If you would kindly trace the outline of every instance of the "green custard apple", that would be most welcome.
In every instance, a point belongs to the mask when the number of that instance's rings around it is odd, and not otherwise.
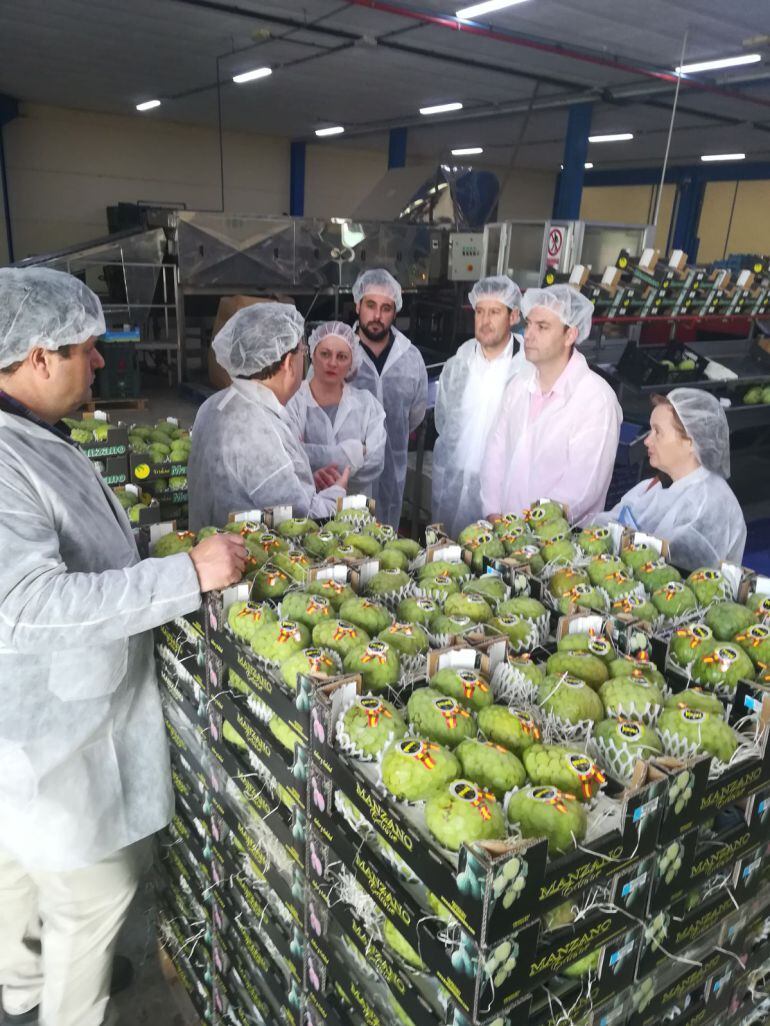
[[[681,581],[681,573],[660,558],[654,561],[644,564],[636,569],[635,574],[636,579],[643,585],[648,594],[652,594],[658,589],[669,583]]]
[[[602,659],[588,651],[558,651],[549,657],[546,666],[547,674],[558,675],[565,673],[570,674],[584,681],[591,686],[594,690],[598,690],[603,683],[609,679],[608,664]]]
[[[734,730],[720,717],[704,711],[686,707],[664,709],[658,720],[658,731],[662,736],[669,732],[673,738],[681,738],[704,754],[709,754],[723,762],[728,763],[738,746],[738,738]]]
[[[136,505],[141,501],[139,496],[131,492],[126,491],[124,487],[115,487],[113,491],[122,508],[127,510]]]
[[[460,584],[471,576],[471,571],[467,564],[461,561],[434,560],[420,567],[417,573],[417,577],[418,581],[423,582],[440,576],[447,575]]]
[[[293,582],[289,575],[273,564],[267,563],[257,569],[253,576],[252,595],[258,599],[278,599],[285,595],[291,587]]]
[[[562,928],[571,924],[575,921],[578,909],[571,901],[566,901],[557,906],[544,914],[542,918],[544,931],[551,932]]]
[[[392,741],[403,738],[407,731],[406,724],[401,714],[392,703],[378,696],[357,696],[342,718],[342,729],[344,733],[357,750],[372,758],[377,758]]]
[[[550,785],[583,801],[587,801],[594,797],[606,780],[597,763],[581,750],[554,744],[536,744],[527,749],[523,756],[524,767],[533,785]]]
[[[335,535],[325,530],[308,533],[302,536],[301,544],[308,555],[317,559],[326,559],[336,545],[337,540]]]
[[[387,643],[391,646],[403,657],[411,657],[426,654],[429,648],[429,639],[423,628],[418,625],[400,621],[395,621],[387,627],[379,632],[378,639]]]
[[[460,669],[452,667],[442,667],[429,680],[429,687],[446,696],[453,698],[468,708],[476,712],[492,704],[494,699],[492,689],[488,679],[485,675],[474,669]]]
[[[706,647],[702,647],[693,664],[691,671],[692,679],[697,683],[709,688],[723,687],[734,691],[740,680],[753,680],[755,676],[755,668],[750,658],[738,643],[722,643]]]
[[[651,601],[660,614],[668,620],[677,619],[697,609],[698,602],[694,593],[682,581],[672,581],[656,589],[651,593]]]
[[[127,512],[129,520],[132,524],[139,524],[142,511],[147,508],[142,502],[128,508]],[[199,536],[198,540],[202,540]]]
[[[450,748],[454,748],[465,738],[476,736],[477,730],[476,719],[466,706],[430,687],[417,688],[409,698],[407,705],[407,715],[410,725],[415,732]]]
[[[310,632],[306,626],[295,620],[284,619],[277,621],[263,623],[255,632],[251,641],[251,648],[266,660],[279,665],[290,656],[310,645]]]
[[[464,548],[479,537],[487,536],[494,531],[494,527],[488,520],[482,519],[470,524],[461,530],[456,541]]]
[[[770,665],[770,628],[765,624],[754,624],[737,634],[733,640],[739,644],[749,656],[755,668],[762,669]]]
[[[620,557],[623,563],[631,569],[634,574],[643,564],[652,563],[660,559],[660,555],[653,547],[642,544],[636,544],[632,543],[621,548]]]
[[[390,743],[382,754],[381,771],[383,786],[397,799],[415,802],[425,800],[461,774],[460,763],[450,750],[426,738],[403,738]]]
[[[717,641],[728,641],[757,622],[757,615],[746,607],[734,602],[720,602],[711,606],[704,618],[706,623],[711,629]]]
[[[587,556],[597,556],[603,554],[612,554],[613,542],[610,531],[607,527],[595,525],[589,525],[580,531],[576,540],[579,547]]]
[[[539,639],[537,630],[530,620],[511,614],[503,614],[493,617],[490,621],[490,626],[507,637],[511,645],[518,650],[526,648],[532,648],[537,644]]]
[[[507,594],[507,588],[501,577],[491,573],[487,573],[478,578],[473,578],[466,580],[462,587],[463,592],[483,597],[490,605],[494,606],[505,599]]]
[[[567,593],[578,584],[587,585],[591,585],[588,576],[584,571],[570,567],[565,569],[557,570],[550,579],[548,584],[549,590],[553,596],[558,598]]]
[[[319,531],[319,526],[313,519],[306,518],[289,518],[281,522],[276,529],[278,534],[285,539],[300,538],[307,534]]]
[[[461,770],[464,776],[492,793],[501,801],[508,791],[522,786],[526,780],[526,772],[520,759],[512,752],[494,742],[466,739],[456,748],[455,754],[461,765]]]
[[[715,601],[729,599],[731,594],[730,586],[722,573],[718,570],[710,568],[700,568],[693,571],[687,578],[685,583],[692,590],[701,606],[706,606]]]
[[[401,570],[395,569],[391,570],[381,570],[374,574],[367,584],[366,589],[367,594],[374,597],[394,595],[411,584],[411,579],[407,573]]]
[[[494,794],[467,780],[459,779],[452,782],[445,788],[428,798],[424,810],[426,826],[433,837],[441,846],[452,851],[458,851],[462,845],[484,840],[503,839],[506,835],[505,815]]]
[[[452,594],[456,594],[460,592],[460,586],[457,580],[447,573],[443,573],[433,577],[429,577],[418,581],[418,588],[429,593],[429,597],[431,597],[442,603]]]
[[[659,613],[649,600],[634,594],[630,594],[612,602],[610,608],[611,616],[629,616],[636,620],[642,621],[648,624],[655,623],[659,618]]]
[[[568,522],[562,517],[558,517],[544,522],[540,521],[529,520],[529,527],[531,532],[541,545],[556,541],[569,536],[570,530]]]
[[[499,559],[505,557],[505,548],[503,543],[499,538],[492,534],[480,535],[480,536],[468,543],[468,547],[472,553],[471,562],[472,569],[479,573],[484,569],[484,558],[495,559]]]
[[[540,553],[540,549],[538,545],[533,543],[520,541],[517,544],[506,550],[506,555],[519,565],[529,568],[532,573],[536,575],[542,572],[545,566],[545,562]]]
[[[538,685],[545,679],[545,671],[540,665],[533,662],[529,653],[524,653],[518,654],[509,652],[507,659],[508,665],[517,673],[521,675],[533,685]]]
[[[537,724],[527,712],[515,710],[501,705],[491,705],[478,711],[478,727],[486,739],[502,746],[521,758],[527,748],[538,741],[540,737],[540,731]]]
[[[272,607],[265,603],[256,604],[245,601],[234,602],[229,608],[227,617],[229,627],[236,636],[251,644],[256,633],[260,627],[269,622],[276,622],[278,618]]]
[[[452,636],[460,636],[478,629],[478,624],[468,616],[460,615],[457,614],[449,616],[439,612],[430,622],[429,627],[430,633],[437,637]]]
[[[583,840],[587,832],[588,820],[585,806],[569,794],[563,793],[554,787],[538,785],[526,785],[514,793],[509,800],[507,814],[510,823],[517,826],[523,838],[547,838],[549,854],[558,854],[568,851]]]
[[[570,614],[573,609],[587,609],[597,612],[604,613],[607,609],[607,599],[602,591],[587,584],[577,584],[559,598],[557,605],[560,612],[566,615]]]
[[[416,559],[421,551],[420,545],[412,539],[404,538],[399,537],[388,543],[389,547],[398,549],[404,553],[410,561]]]
[[[607,767],[614,776],[626,784],[630,778],[636,760],[645,761],[663,752],[663,746],[655,729],[642,722],[623,718],[607,718],[594,726],[593,737]]]
[[[353,647],[344,657],[343,662],[345,670],[350,673],[360,673],[364,686],[368,691],[377,692],[397,683],[401,673],[401,663],[399,655],[395,647],[381,640],[375,640]]]
[[[381,546],[378,540],[371,535],[357,532],[351,532],[343,537],[344,544],[352,547],[358,551],[359,556],[372,557],[379,553]]]
[[[513,528],[504,532],[496,532],[498,537],[502,542],[507,556],[523,545],[531,545],[538,549],[537,539],[526,529]]]
[[[350,622],[343,619],[335,618],[322,621],[313,628],[312,639],[314,645],[333,649],[343,660],[349,652],[369,643],[371,639],[368,633],[361,628]]]
[[[610,678],[625,677],[637,678],[642,677],[657,686],[661,693],[666,689],[666,682],[664,676],[650,660],[638,659],[631,656],[620,656],[608,665]]]
[[[565,517],[565,510],[564,506],[555,500],[547,499],[542,499],[532,504],[528,509],[523,512],[524,517],[528,523],[545,523]]]
[[[650,707],[660,707],[663,702],[663,694],[656,685],[641,677],[624,676],[610,679],[599,688],[599,696],[604,706],[607,717],[624,717],[630,719],[640,719],[651,711]]]
[[[586,652],[608,664],[616,657],[616,652],[613,644],[606,635],[589,632],[576,632],[563,635],[557,643],[557,652]]]
[[[397,606],[396,613],[398,620],[413,623],[417,623],[425,627],[429,625],[432,618],[441,613],[442,609],[440,604],[434,599],[427,597],[421,596],[417,597],[408,597],[401,600]]]
[[[383,923],[383,939],[388,948],[396,955],[399,960],[413,969],[424,970],[425,966],[418,953],[398,929],[386,918]]]
[[[724,718],[724,708],[719,698],[698,688],[688,688],[670,695],[664,700],[664,708],[668,709],[675,708],[689,708],[706,712],[714,716]]]
[[[268,729],[275,739],[284,749],[293,754],[296,748],[303,745],[302,738],[281,718],[277,716],[272,716],[268,724]]]
[[[204,540],[205,538],[213,536],[219,533],[219,529],[213,526],[206,526],[197,531],[197,540],[200,541]]]
[[[356,548],[343,542],[339,542],[332,550],[330,554],[331,559],[341,562],[358,561],[362,559],[362,553]]]
[[[538,600],[525,596],[510,598],[499,604],[496,612],[498,616],[505,615],[515,615],[535,623],[548,615],[546,607]]]
[[[386,569],[390,570],[394,569],[404,571],[408,570],[409,561],[406,555],[398,549],[390,545],[385,545],[377,555],[377,557],[380,569]]]
[[[766,595],[759,593],[752,593],[746,601],[747,608],[762,618],[766,618],[770,617],[770,595]]]
[[[366,598],[356,597],[343,602],[339,610],[340,618],[348,621],[365,630],[369,636],[373,636],[388,627],[393,621],[393,617],[384,605]]]
[[[600,587],[606,593],[611,603],[631,595],[635,593],[638,585],[629,570],[622,570],[606,576],[600,583]]]
[[[699,653],[702,646],[713,642],[713,633],[710,627],[703,623],[696,623],[683,626],[677,629],[672,636],[668,648],[668,654],[671,660],[679,667],[685,667],[692,663]]]
[[[461,593],[463,592],[447,596],[444,605],[444,614],[449,615],[456,615],[467,616],[477,623],[487,623],[493,615],[491,607],[481,595]]]
[[[602,948],[599,947],[574,963],[565,967],[560,970],[560,974],[568,979],[580,979],[596,972],[599,966]]]
[[[364,534],[372,536],[382,545],[395,540],[397,536],[395,530],[391,525],[382,523],[376,520],[368,521],[363,527],[362,530]]]
[[[605,578],[626,569],[625,565],[619,557],[607,553],[603,553],[593,558],[586,568],[590,582],[594,585],[601,585]]]
[[[293,690],[297,690],[297,678],[299,674],[304,674],[322,677],[333,677],[342,674],[342,663],[338,655],[333,650],[311,646],[293,654],[282,662],[280,668],[281,675],[287,686]]]
[[[548,675],[538,687],[538,703],[545,713],[552,715],[559,720],[575,724],[590,720],[596,722],[604,718],[604,708],[600,698],[590,686],[582,680],[568,674]]]
[[[289,551],[290,547],[289,541],[282,538],[274,532],[268,530],[264,530],[258,533],[246,531],[246,543],[249,548],[253,546],[262,550],[267,556],[271,558],[280,552],[285,552]]]
[[[528,530],[527,522],[522,516],[512,513],[505,513],[500,516],[493,526],[494,533],[501,537],[507,534],[522,533]]]
[[[541,555],[546,564],[557,564],[569,566],[577,560],[580,554],[578,548],[567,538],[563,538],[556,541],[547,543],[540,548]]]
[[[308,572],[312,564],[310,558],[304,553],[297,549],[286,552],[279,552],[271,557],[272,564],[277,567],[285,573],[294,581],[301,584],[306,582]]]
[[[305,590],[313,594],[319,595],[328,599],[335,611],[339,611],[342,604],[347,600],[357,596],[349,584],[329,578],[327,579],[318,579],[311,581],[306,585]]]
[[[299,621],[307,626],[311,631],[317,624],[333,617],[333,609],[328,599],[305,591],[294,591],[285,595],[281,601],[281,610],[282,616]]]
[[[169,479],[169,487],[171,491],[185,491],[187,488],[187,477],[183,475],[172,475]]]
[[[154,543],[152,550],[152,556],[156,558],[160,558],[181,553],[185,553],[190,551],[196,543],[196,537],[194,533],[187,531],[180,532],[170,532],[165,534]]]

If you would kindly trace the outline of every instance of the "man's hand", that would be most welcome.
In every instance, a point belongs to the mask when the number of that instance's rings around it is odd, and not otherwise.
[[[331,464],[317,470],[313,475],[317,491],[321,491],[338,483],[340,475],[337,465]]]
[[[342,488],[347,491],[350,475],[351,470],[350,466],[346,466],[341,474],[338,478],[335,483],[338,487]]]
[[[190,553],[198,578],[201,592],[223,589],[240,581],[245,570],[248,553],[242,538],[238,535],[228,534],[209,536],[194,547]]]

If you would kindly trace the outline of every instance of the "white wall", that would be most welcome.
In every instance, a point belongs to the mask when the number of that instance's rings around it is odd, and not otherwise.
[[[533,219],[550,218],[552,214],[556,174],[550,171],[519,169],[508,175],[507,170],[502,168],[490,168],[497,174],[501,184],[501,192],[498,211],[498,220],[511,218],[520,219]]]

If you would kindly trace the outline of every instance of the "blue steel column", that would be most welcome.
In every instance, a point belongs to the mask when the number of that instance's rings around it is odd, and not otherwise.
[[[305,194],[306,144],[301,141],[292,141],[290,148],[290,216],[304,216]]]
[[[14,263],[14,248],[11,217],[10,202],[8,189],[6,158],[3,134],[4,125],[15,118],[18,114],[18,103],[16,99],[0,93],[0,187],[3,199],[3,211],[9,264]]]
[[[553,218],[573,220],[579,219],[586,159],[588,151],[588,137],[590,132],[592,113],[592,103],[580,103],[570,107],[564,147],[563,168],[557,186],[554,202]]]
[[[671,248],[683,250],[687,254],[690,262],[695,262],[699,245],[698,229],[705,192],[706,181],[698,168],[683,176],[678,186],[677,199],[677,211]]]
[[[405,127],[391,128],[389,135],[388,162],[388,169],[399,168],[404,167],[406,162],[407,130]]]

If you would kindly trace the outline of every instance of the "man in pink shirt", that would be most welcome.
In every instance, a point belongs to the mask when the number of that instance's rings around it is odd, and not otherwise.
[[[604,507],[618,445],[622,412],[611,386],[591,370],[576,345],[589,336],[594,305],[568,284],[527,290],[522,301],[522,314],[528,321],[523,341],[528,367],[513,379],[504,393],[500,418],[488,439],[481,478],[482,505],[487,516],[522,510],[544,497],[566,504],[572,524],[585,524]]]

